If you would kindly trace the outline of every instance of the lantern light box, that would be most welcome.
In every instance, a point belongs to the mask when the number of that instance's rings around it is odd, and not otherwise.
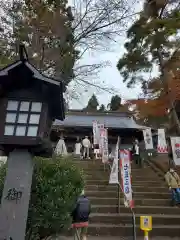
[[[64,120],[65,116],[63,95],[64,87],[63,82],[52,78],[47,77],[38,71],[34,66],[29,63],[26,51],[22,44],[20,47],[20,60],[15,62],[0,70],[0,143],[5,149],[9,146],[13,147],[26,146],[34,146],[41,145],[44,139],[48,138],[53,120],[57,119]]]

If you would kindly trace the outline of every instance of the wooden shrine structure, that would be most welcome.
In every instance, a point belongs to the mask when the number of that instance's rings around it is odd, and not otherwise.
[[[104,124],[107,129],[108,127],[108,142],[110,147],[116,144],[118,136],[120,137],[121,141],[121,145],[131,147],[134,139],[138,139],[139,141],[143,141],[143,136],[142,131],[145,127],[138,125],[135,121],[131,113],[127,112],[85,112],[81,110],[70,110],[66,113],[66,117],[64,121],[55,120],[52,128],[51,135],[51,140],[55,146],[60,136],[63,136],[66,143],[67,148],[69,152],[73,151],[74,147],[77,137],[81,140],[86,136],[88,136],[92,143],[93,140],[93,131],[92,126],[94,119],[100,123]]]

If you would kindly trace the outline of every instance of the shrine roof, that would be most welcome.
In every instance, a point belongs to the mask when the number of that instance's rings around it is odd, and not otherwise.
[[[94,113],[78,111],[71,111],[67,113],[64,121],[55,120],[54,124],[53,125],[54,128],[59,127],[92,127],[93,121],[97,121],[100,123],[104,124],[106,128],[123,129],[136,129],[141,130],[146,128],[148,127],[138,125],[133,118],[131,114],[124,112],[94,112]]]

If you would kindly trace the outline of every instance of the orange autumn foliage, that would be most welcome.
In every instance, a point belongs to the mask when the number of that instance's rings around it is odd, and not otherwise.
[[[173,74],[175,75],[171,77],[173,78],[170,78],[168,83],[169,93],[170,96],[173,101],[180,100],[180,70],[177,71]]]
[[[129,106],[132,107],[134,104],[135,106],[134,112],[136,116],[136,117],[141,119],[142,118],[146,118],[154,116],[162,116],[166,115],[167,111],[166,105],[164,101],[166,101],[165,98],[161,98],[157,99],[151,99],[147,100],[143,99],[132,100],[128,101]]]
[[[168,77],[168,83],[166,88],[161,80],[161,78],[153,79],[148,85],[148,92],[149,98],[147,99],[143,99],[130,100],[126,103],[129,104],[129,107],[136,106],[134,107],[134,111],[137,117],[141,119],[141,118],[156,117],[161,117],[167,115],[167,111],[171,108],[170,105],[170,101],[175,102],[176,100],[180,100],[180,70],[175,72],[174,72],[172,76],[172,72]]]

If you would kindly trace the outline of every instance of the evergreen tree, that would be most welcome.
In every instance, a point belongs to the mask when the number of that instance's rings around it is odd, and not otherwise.
[[[180,7],[179,0],[175,0],[173,1],[164,1],[168,3],[158,10],[158,17],[152,17],[147,15],[147,5],[149,9],[154,8],[152,4],[145,4],[146,8],[143,10],[146,12],[142,12],[138,20],[131,26],[127,32],[127,36],[128,40],[124,45],[126,52],[123,56],[118,62],[117,67],[123,77],[123,81],[126,82],[128,87],[130,87],[137,83],[142,83],[145,88],[147,79],[144,73],[151,72],[152,70],[153,64],[158,65],[160,61],[159,51],[160,49],[163,60],[167,67],[172,67],[172,63],[174,63],[174,67],[177,68],[177,58],[175,57],[180,57],[179,40],[178,34],[180,26]],[[149,1],[148,0],[145,1],[145,3]],[[152,2],[159,1],[157,0]]]
[[[109,102],[108,106],[111,112],[112,111],[118,111],[122,105],[121,102],[121,98],[117,95],[113,96],[112,97],[110,103]]]
[[[179,30],[180,28],[180,7],[179,0],[168,1],[162,0],[156,0],[152,1],[146,0],[144,3],[144,8],[137,21],[131,26],[127,32],[128,41],[124,45],[126,52],[118,62],[117,67],[121,74],[124,82],[126,82],[128,87],[136,86],[134,84],[142,84],[142,88],[147,98],[154,99],[162,98],[162,95],[168,95],[169,106],[172,110],[174,122],[177,127],[178,132],[180,133],[180,124],[177,117],[172,100],[169,94],[170,93],[168,85],[169,78],[172,72],[176,72],[179,68],[180,52]],[[154,66],[158,66],[160,75],[158,79],[162,86],[159,90],[155,92],[149,91],[149,86],[154,79],[148,78],[146,73],[151,73]]]
[[[90,99],[89,99],[86,109],[88,111],[97,111],[97,109],[99,105],[97,97],[96,97],[94,93]]]
[[[99,109],[100,112],[102,112],[106,111],[105,105],[103,104],[102,103]]]

